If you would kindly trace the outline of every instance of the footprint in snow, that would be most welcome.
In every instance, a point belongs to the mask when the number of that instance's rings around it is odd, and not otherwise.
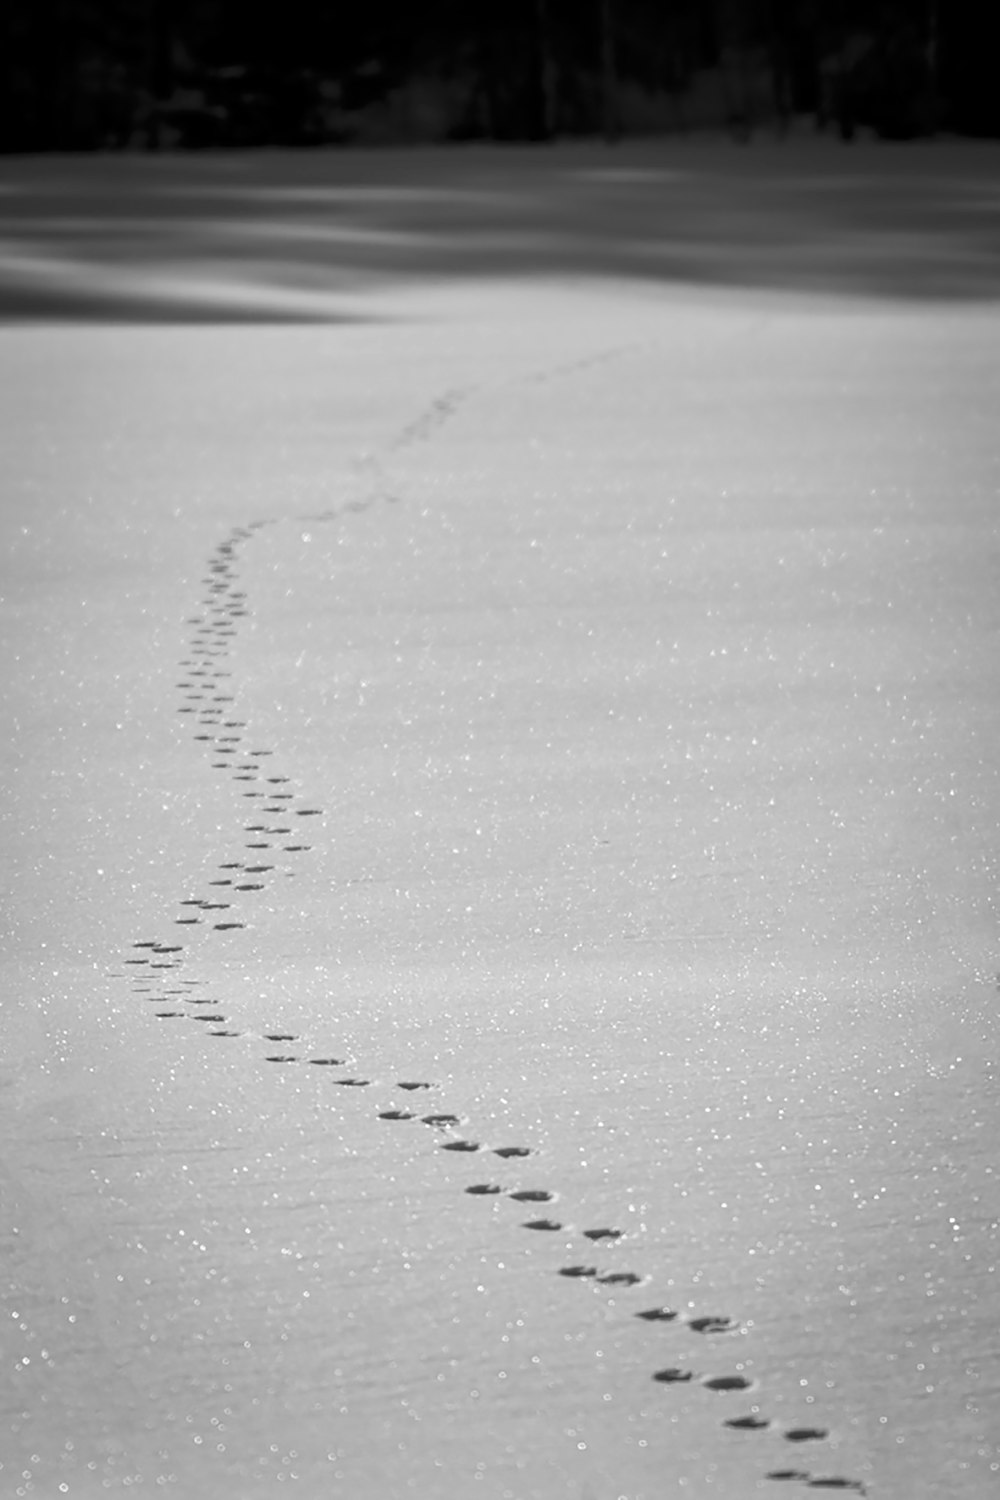
[[[734,1319],[727,1316],[717,1315],[692,1317],[686,1320],[687,1324],[693,1331],[704,1334],[715,1334],[736,1331],[738,1326]]]

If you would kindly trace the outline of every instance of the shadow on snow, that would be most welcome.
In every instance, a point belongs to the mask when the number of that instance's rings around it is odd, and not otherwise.
[[[364,319],[366,293],[388,285],[479,278],[627,278],[647,282],[921,300],[983,300],[1000,296],[1000,147],[992,143],[855,144],[803,138],[744,147],[696,137],[686,141],[631,143],[610,151],[596,146],[232,152],[193,155],[44,157],[0,159],[0,319],[153,322],[320,322]]]

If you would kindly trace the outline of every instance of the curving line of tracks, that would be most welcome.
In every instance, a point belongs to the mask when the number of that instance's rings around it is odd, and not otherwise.
[[[195,959],[191,939],[236,933],[250,925],[254,895],[267,889],[276,873],[308,855],[325,814],[273,761],[273,748],[256,744],[247,721],[239,717],[226,663],[241,621],[252,613],[239,574],[240,551],[264,529],[282,523],[271,518],[236,527],[209,553],[199,613],[189,618],[190,633],[177,687],[182,699],[176,711],[191,724],[193,742],[207,753],[210,766],[229,777],[245,805],[242,850],[217,864],[217,876],[179,902],[170,935],[137,939],[123,964],[132,980],[132,994],[150,1005],[156,1019],[189,1021],[209,1040],[253,1035],[233,1029],[209,983],[187,975]],[[274,1030],[255,1037],[266,1045],[262,1060],[277,1065],[303,1064],[341,1070],[330,1076],[331,1086],[374,1091],[376,1118],[383,1122],[424,1124],[441,1152],[495,1159],[494,1172],[535,1154],[529,1145],[479,1141],[462,1132],[467,1121],[441,1107],[422,1112],[415,1099],[436,1088],[432,1080],[400,1078],[385,1081],[358,1074],[355,1060],[311,1053],[307,1037]],[[292,521],[332,521],[399,498],[385,470],[385,460],[430,437],[476,392],[472,387],[443,391],[377,453],[361,461],[362,495],[319,514],[286,518]],[[798,1450],[823,1444],[831,1435],[823,1426],[802,1424],[781,1428],[760,1411],[757,1384],[736,1360],[733,1370],[714,1374],[672,1365],[654,1370],[650,1379],[663,1386],[700,1384],[708,1393],[755,1395],[750,1411],[729,1412],[721,1418],[721,1426],[740,1433],[775,1434]],[[524,1230],[580,1238],[586,1259],[557,1267],[559,1277],[613,1288],[616,1295],[643,1288],[653,1278],[640,1270],[590,1258],[595,1248],[619,1253],[627,1236],[613,1225],[580,1227],[554,1216],[524,1218]],[[515,1205],[555,1205],[560,1194],[547,1186],[526,1183],[515,1167],[464,1186],[463,1193],[472,1199],[504,1197]],[[656,1305],[631,1311],[629,1315],[654,1327],[674,1323],[711,1339],[741,1332],[738,1319],[717,1312],[685,1317],[672,1308]],[[816,1489],[869,1493],[861,1480],[776,1461],[763,1477]],[[526,377],[535,383],[587,368],[637,348],[633,344],[597,353]]]

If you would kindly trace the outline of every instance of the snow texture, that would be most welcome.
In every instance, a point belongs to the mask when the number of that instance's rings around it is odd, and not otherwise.
[[[0,1495],[350,1496],[354,1500],[713,1500],[831,1488],[893,1500],[987,1500],[998,1477],[996,1316],[998,547],[998,311],[981,283],[944,294],[955,260],[927,249],[920,295],[814,276],[814,198],[887,160],[796,145],[802,244],[753,201],[747,182],[788,178],[776,150],[700,164],[680,147],[542,157],[622,195],[617,230],[604,191],[579,198],[580,258],[531,265],[510,248],[473,268],[413,256],[339,291],[302,289],[302,268],[241,264],[192,320],[165,212],[157,282],[177,316],[150,321],[150,278],[122,225],[93,248],[75,293],[18,304],[0,335],[6,688],[2,1073],[4,1319]],[[634,275],[621,261],[655,172],[691,174],[676,237],[730,187],[757,229],[752,275]],[[507,181],[510,245],[536,233],[537,158],[499,152],[415,157],[410,174],[425,235],[475,221],[469,163]],[[320,155],[287,164],[300,197],[309,172],[384,180],[386,158]],[[239,159],[151,164],[203,196]],[[983,182],[983,153],[942,145],[940,179]],[[53,260],[26,240],[12,256],[36,290]],[[136,163],[86,163],[109,200]],[[715,257],[733,266],[743,248],[726,217]],[[868,226],[865,267],[887,247]],[[449,159],[467,174],[448,198]]]

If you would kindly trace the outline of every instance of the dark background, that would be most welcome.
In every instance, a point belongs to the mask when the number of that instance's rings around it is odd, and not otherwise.
[[[418,140],[543,140],[569,136],[673,133],[724,124],[736,140],[749,140],[758,128],[782,132],[796,115],[849,140],[865,129],[887,139],[914,139],[943,131],[1000,136],[1000,5],[985,0],[532,0],[355,0],[5,0],[0,21],[0,150],[7,152],[186,149]]]

